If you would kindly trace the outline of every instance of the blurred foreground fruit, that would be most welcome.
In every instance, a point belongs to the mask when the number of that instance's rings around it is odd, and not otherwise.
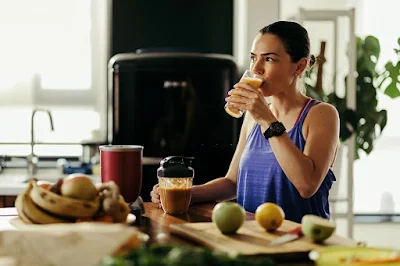
[[[274,231],[281,226],[282,223],[285,217],[285,215],[283,209],[275,203],[268,202],[260,205],[256,210],[255,214],[255,218],[259,225],[268,231]]]
[[[94,221],[98,222],[109,223],[113,223],[113,218],[109,215],[102,215],[104,216],[100,216],[96,217]]]
[[[130,213],[130,209],[128,205],[124,200],[120,199],[116,208],[116,212],[115,210],[111,215],[113,221],[117,223],[125,222],[129,213]]]
[[[246,218],[245,211],[242,206],[237,203],[233,202],[219,202],[214,208],[212,214],[212,220],[216,225],[219,230],[224,234],[234,234],[242,225]]]
[[[37,185],[45,189],[49,190],[50,188],[53,184],[53,183],[47,181],[43,181],[39,180],[38,182],[37,180]]]
[[[61,188],[61,195],[72,198],[86,200],[93,200],[96,196],[98,192],[93,182],[89,176],[81,174],[71,174],[66,177],[63,181]]]
[[[43,188],[39,186],[33,181],[31,181],[32,189],[30,190],[28,195],[35,204],[36,205],[47,212],[64,217],[91,217],[97,214],[100,208],[100,199],[92,200],[92,201],[76,199],[59,195]]]
[[[31,198],[30,194],[34,188],[34,184],[39,189],[46,190],[36,185],[36,181],[31,180],[26,190],[22,193],[18,195],[15,204],[18,213],[21,220],[26,223],[39,224],[65,223],[72,222],[72,220],[64,217],[60,217],[51,213],[46,212],[41,208],[37,206]]]
[[[327,219],[313,215],[304,215],[301,222],[302,226],[302,230],[304,235],[311,240],[315,242],[322,242],[331,236],[335,230],[336,226],[331,222]]]
[[[96,193],[93,200],[86,200],[73,198],[61,195],[54,192],[50,189],[48,184],[31,179],[26,190],[18,195],[15,204],[19,216],[22,221],[26,223],[42,224],[61,223],[86,222],[125,223],[130,212],[129,205],[123,199],[116,184],[111,181],[100,184],[96,188]],[[50,188],[58,188],[63,182],[59,181]]]

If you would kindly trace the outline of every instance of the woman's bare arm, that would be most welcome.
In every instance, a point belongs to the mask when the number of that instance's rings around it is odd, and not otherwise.
[[[323,181],[334,159],[339,139],[339,117],[337,111],[332,105],[325,103],[321,103],[310,109],[303,126],[303,134],[306,139],[306,145],[302,153],[289,137],[287,133],[279,137],[274,137],[270,138],[270,143],[276,157],[283,171],[299,192],[302,197],[308,198],[315,194]]]

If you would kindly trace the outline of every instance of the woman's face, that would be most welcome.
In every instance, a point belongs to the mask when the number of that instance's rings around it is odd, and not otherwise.
[[[298,67],[299,63],[292,63],[290,56],[286,51],[282,42],[279,38],[272,34],[258,34],[253,43],[251,51],[251,61],[250,68],[256,75],[264,80],[264,82],[261,88],[265,96],[271,96],[289,88],[295,85],[296,80],[295,75],[298,74]]]

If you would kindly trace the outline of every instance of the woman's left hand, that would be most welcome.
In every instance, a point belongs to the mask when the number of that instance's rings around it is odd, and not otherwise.
[[[267,117],[272,115],[268,104],[265,100],[263,93],[261,89],[257,89],[248,84],[243,82],[238,82],[240,83],[235,84],[233,89],[228,92],[229,96],[225,98],[225,101],[229,103],[229,106],[244,110],[248,110],[251,114],[254,120],[258,123],[265,119]]]

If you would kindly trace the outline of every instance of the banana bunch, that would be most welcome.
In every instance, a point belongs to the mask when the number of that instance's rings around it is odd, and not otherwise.
[[[91,221],[114,222],[125,222],[130,210],[128,205],[119,194],[119,190],[115,184],[103,184],[98,188],[98,193],[92,200],[80,199],[65,196],[51,189],[38,185],[36,180],[30,180],[27,189],[22,193],[18,195],[15,202],[15,206],[19,216],[22,221],[28,224],[42,224],[65,223],[84,222]],[[113,193],[109,193],[111,189]],[[114,195],[118,195],[117,199]]]

